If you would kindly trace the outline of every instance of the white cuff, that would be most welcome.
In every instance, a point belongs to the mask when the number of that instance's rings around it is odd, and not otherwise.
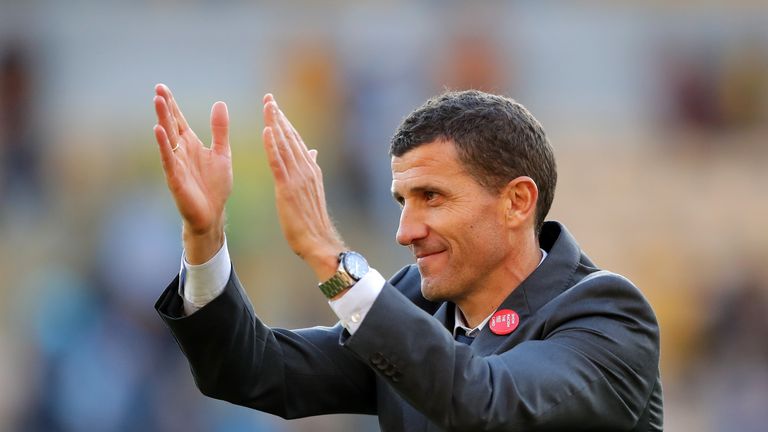
[[[204,306],[222,293],[229,279],[231,271],[231,263],[225,236],[224,243],[218,252],[208,261],[202,264],[196,265],[189,264],[186,260],[185,255],[182,256],[182,267],[186,272],[186,276],[179,288],[179,293],[184,301],[184,310],[186,315],[190,315]]]
[[[354,334],[359,327],[381,291],[385,283],[385,279],[376,270],[371,268],[367,274],[362,278],[340,298],[336,300],[329,300],[329,304],[340,320],[343,326],[347,329],[350,334]]]

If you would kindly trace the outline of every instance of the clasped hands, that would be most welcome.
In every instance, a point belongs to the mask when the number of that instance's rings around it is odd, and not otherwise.
[[[154,105],[158,121],[154,128],[166,181],[183,221],[183,237],[186,259],[190,264],[201,264],[209,260],[222,247],[224,239],[225,204],[232,190],[233,178],[229,137],[229,117],[225,102],[217,102],[212,106],[210,125],[212,133],[212,144],[206,148],[187,123],[169,88],[161,83],[155,87]],[[319,282],[326,280],[335,273],[338,263],[337,257],[345,248],[327,212],[321,169],[317,163],[317,150],[307,148],[301,137],[281,110],[270,93],[263,97],[263,113],[265,125],[262,135],[264,147],[274,181],[276,206],[280,223],[284,236],[292,250],[311,266]]]

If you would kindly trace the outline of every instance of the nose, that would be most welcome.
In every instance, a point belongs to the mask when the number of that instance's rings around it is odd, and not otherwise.
[[[396,239],[399,244],[404,246],[408,246],[421,239],[427,236],[428,232],[428,228],[422,217],[421,217],[406,204],[402,209],[400,220],[396,236]]]

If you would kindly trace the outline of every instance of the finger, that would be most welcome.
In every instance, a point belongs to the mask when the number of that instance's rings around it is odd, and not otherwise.
[[[160,126],[162,126],[171,144],[175,146],[179,141],[179,137],[176,124],[169,110],[166,99],[164,97],[157,95],[154,99],[155,108]]]
[[[188,124],[179,107],[170,89],[167,85],[163,84],[158,84],[156,87],[156,91],[159,90],[167,102],[173,116],[177,124],[179,134],[185,131],[189,128]]]
[[[172,97],[170,91],[168,87],[162,84],[158,84],[155,88],[156,94],[161,97],[164,101],[168,111],[169,125],[165,126],[166,132],[169,136],[172,143],[176,143],[174,137],[179,135],[179,126],[174,114],[173,115],[172,101]]]
[[[270,105],[274,104],[276,111],[275,115],[277,122],[277,126],[284,136],[295,161],[299,163],[307,164],[310,160],[308,153],[308,149],[283,112],[279,108],[274,100]]]
[[[285,165],[278,149],[273,129],[268,126],[264,128],[262,136],[263,142],[270,168],[276,181],[276,183],[285,180],[287,176]]]
[[[266,104],[275,100],[273,95],[270,93],[268,93],[264,95],[263,100],[263,104]]]
[[[309,161],[308,151],[306,147],[294,131],[292,126],[282,111],[278,109],[277,118],[279,126],[283,134],[296,161],[305,163]]]
[[[291,123],[288,119],[286,115],[278,108],[278,119],[279,123],[285,134],[292,143],[295,144],[295,149],[299,151],[303,156],[307,157],[308,148],[304,143],[300,136]]]
[[[287,170],[291,171],[295,171],[297,167],[297,161],[294,155],[294,151],[291,147],[291,144],[282,129],[278,120],[279,114],[277,106],[274,102],[270,102],[265,107],[265,122],[270,128],[278,152]]]
[[[172,150],[171,144],[165,131],[164,127],[158,124],[153,129],[160,153],[163,169],[167,177],[171,177],[174,173],[175,165],[175,157]]]
[[[299,145],[302,152],[304,153],[305,157],[308,161],[311,159],[314,170],[320,170],[316,160],[318,151],[315,149],[309,150],[308,148],[299,134],[293,126],[286,118],[286,122],[287,120],[295,140]]]
[[[298,132],[282,111],[279,111],[284,121],[285,127],[286,127],[291,135],[292,135],[294,140],[298,143],[300,148],[305,154],[309,151],[306,145]]]
[[[229,156],[231,155],[231,151],[229,141],[229,119],[227,106],[224,102],[218,101],[212,106],[210,123],[211,121],[212,141],[211,150],[217,154]]]

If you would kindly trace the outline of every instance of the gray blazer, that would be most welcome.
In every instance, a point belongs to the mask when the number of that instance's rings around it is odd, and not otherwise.
[[[196,383],[204,394],[290,419],[329,413],[377,414],[383,431],[528,431],[551,430],[662,431],[662,394],[659,373],[659,329],[653,311],[641,292],[626,278],[597,268],[583,253],[563,225],[547,221],[540,236],[541,247],[549,253],[545,260],[498,308],[513,310],[519,315],[519,326],[509,335],[495,335],[486,325],[470,346],[453,341],[454,303],[431,304],[420,295],[420,275],[415,265],[404,268],[388,281],[357,332],[352,337],[340,326],[289,330],[267,327],[257,318],[233,270],[225,292],[196,313],[184,318],[177,277],[164,292],[155,306],[189,360]]]

